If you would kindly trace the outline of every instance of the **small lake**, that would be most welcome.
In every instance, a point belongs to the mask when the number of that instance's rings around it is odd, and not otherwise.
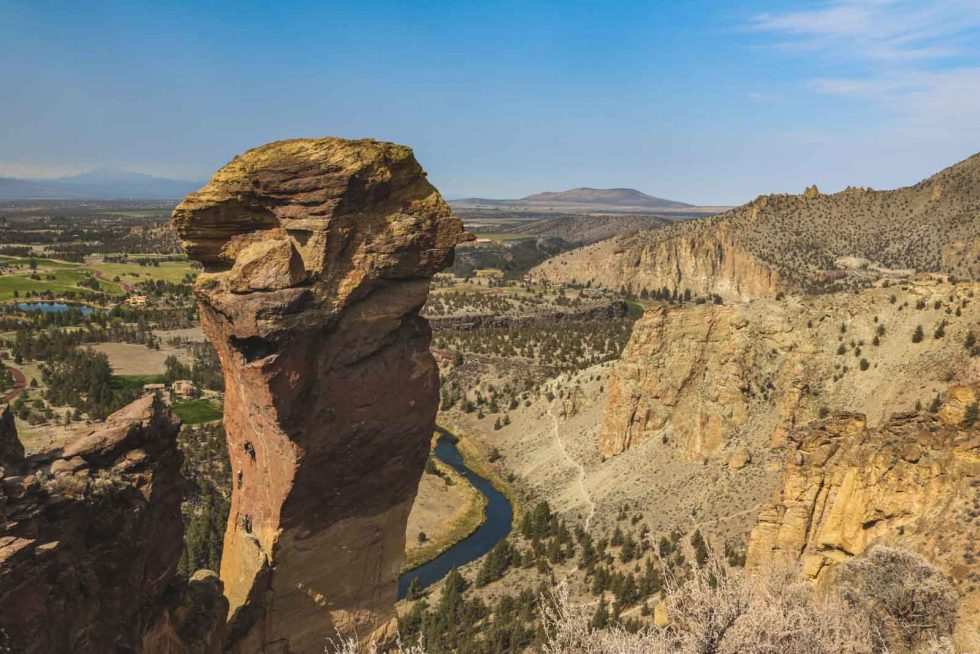
[[[84,305],[78,305],[62,303],[46,302],[36,302],[32,303],[20,303],[15,306],[22,311],[40,311],[46,313],[63,313],[73,309],[80,311],[82,315],[87,316],[94,312],[94,308]]]
[[[457,471],[487,498],[484,523],[472,534],[460,541],[431,561],[401,575],[398,586],[398,599],[405,598],[412,579],[418,576],[422,589],[446,576],[454,566],[459,567],[476,560],[488,552],[502,539],[510,533],[513,519],[513,509],[508,499],[493,487],[490,482],[467,468],[451,434],[436,426],[439,437],[434,453],[437,458]]]

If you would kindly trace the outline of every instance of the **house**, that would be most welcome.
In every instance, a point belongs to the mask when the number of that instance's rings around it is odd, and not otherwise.
[[[134,295],[126,298],[125,303],[129,306],[139,307],[146,306],[147,300],[147,295]]]
[[[172,383],[171,388],[174,395],[179,399],[185,400],[194,398],[197,394],[197,390],[193,382],[189,380],[177,380]]]
[[[151,393],[160,393],[162,394],[165,390],[165,384],[161,383],[149,383],[142,386],[144,394]]]

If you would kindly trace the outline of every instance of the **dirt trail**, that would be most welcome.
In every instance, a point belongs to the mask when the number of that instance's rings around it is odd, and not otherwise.
[[[573,466],[578,469],[578,487],[584,501],[590,508],[584,524],[584,529],[588,531],[592,520],[596,511],[596,505],[587,490],[584,482],[585,478],[585,470],[583,465],[570,456],[561,437],[559,427],[559,422],[554,413],[556,399],[549,404],[548,414],[552,420],[554,438],[564,458]]]
[[[9,403],[13,401],[19,393],[21,393],[26,387],[26,378],[22,371],[11,366],[7,366],[7,369],[11,374],[14,383],[7,393],[0,397],[0,403]]]

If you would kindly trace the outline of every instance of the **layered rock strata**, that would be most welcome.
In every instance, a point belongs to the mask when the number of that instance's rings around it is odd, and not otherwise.
[[[592,286],[613,289],[626,288],[638,294],[644,289],[651,292],[666,289],[671,293],[683,294],[687,291],[696,296],[718,296],[727,301],[737,301],[772,296],[785,287],[777,270],[739,244],[731,227],[722,222],[696,232],[686,233],[670,238],[659,238],[660,231],[624,235],[549,259],[534,269],[533,276],[547,281],[567,283],[588,283]]]
[[[403,558],[406,523],[428,451],[438,397],[438,372],[429,350],[430,330],[418,313],[428,295],[430,276],[452,262],[453,247],[467,237],[462,227],[407,147],[367,140],[325,139],[276,142],[247,152],[218,171],[204,188],[186,198],[174,211],[173,222],[191,258],[205,265],[196,286],[203,329],[219,353],[225,377],[225,424],[232,467],[233,493],[220,573],[231,605],[228,648],[236,652],[319,652],[337,632],[369,637],[392,627],[397,576]]]
[[[62,449],[23,457],[23,447],[12,448],[16,435],[12,420],[0,419],[5,446],[0,483],[0,650],[28,654],[109,652],[216,653],[218,648],[197,646],[210,638],[213,626],[223,622],[226,608],[219,585],[206,593],[210,598],[206,611],[195,610],[194,620],[212,625],[196,630],[197,644],[182,638],[192,636],[187,629],[173,639],[172,648],[144,648],[145,640],[154,640],[179,600],[181,585],[175,576],[182,547],[180,456],[175,441],[178,425],[151,395],[122,409]],[[187,621],[175,615],[178,624]]]
[[[861,411],[875,426],[892,414],[929,402],[954,379],[971,380],[978,374],[962,344],[980,322],[980,307],[971,299],[980,289],[979,283],[948,284],[924,279],[901,288],[866,289],[858,293],[760,300],[732,305],[651,306],[637,323],[611,378],[603,426],[598,439],[599,452],[609,457],[646,443],[693,461],[736,455],[737,448],[748,448],[748,453],[784,444],[788,430],[825,412]],[[942,324],[944,336],[913,341],[912,334],[920,326],[931,336]]]
[[[895,545],[919,552],[938,565],[956,582],[962,595],[960,639],[972,634],[974,639],[961,642],[967,652],[980,645],[976,640],[980,609],[980,595],[975,586],[974,546],[980,539],[980,527],[977,523],[977,489],[980,484],[980,424],[967,417],[965,408],[980,400],[980,386],[952,387],[940,411],[897,414],[878,428],[868,428],[864,415],[844,413],[791,432],[783,479],[776,491],[775,503],[761,512],[748,544],[747,567],[765,567],[773,558],[801,562],[804,576],[819,583],[833,578],[835,567],[879,543]]]

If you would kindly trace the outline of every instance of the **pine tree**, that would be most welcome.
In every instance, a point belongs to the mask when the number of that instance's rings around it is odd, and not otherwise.
[[[592,628],[597,630],[602,629],[608,626],[610,617],[608,608],[604,595],[600,600],[599,606],[593,616],[591,624]]]

